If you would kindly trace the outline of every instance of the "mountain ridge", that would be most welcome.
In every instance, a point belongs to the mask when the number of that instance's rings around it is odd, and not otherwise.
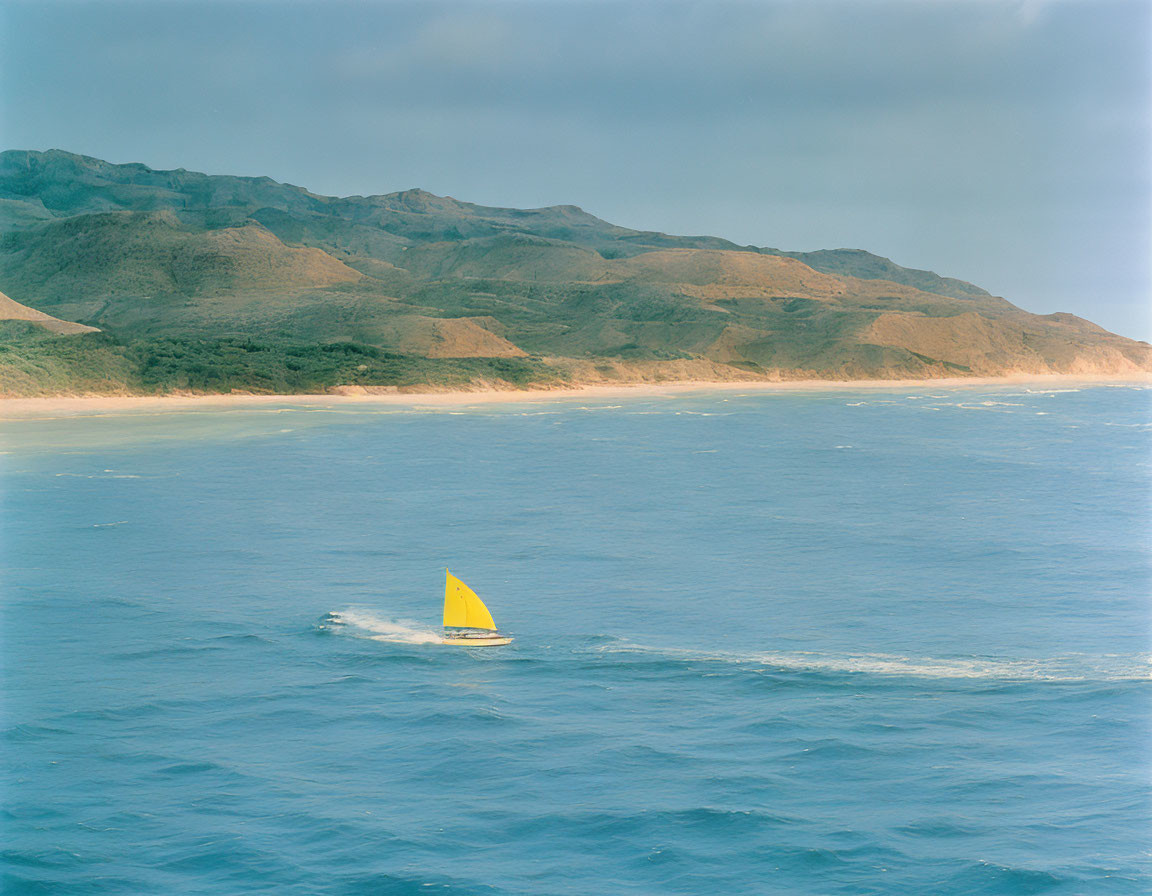
[[[1152,347],[1105,331],[1072,315],[1033,315],[964,281],[910,268],[857,248],[798,252],[735,244],[715,236],[679,236],[619,227],[570,204],[523,210],[479,205],[414,189],[374,196],[328,197],[273,180],[114,164],[63,150],[0,152],[0,286],[17,302],[52,318],[104,332],[65,337],[0,323],[0,394],[35,394],[66,390],[322,391],[339,387],[498,382],[521,386],[606,378],[613,381],[679,379],[695,368],[710,378],[765,379],[925,378],[1033,373],[1135,374],[1152,370]]]
[[[821,271],[826,266],[837,268],[830,273],[850,273],[849,257],[886,274],[883,279],[902,278],[908,271],[917,279],[934,279],[962,290],[965,294],[988,295],[986,291],[964,281],[940,277],[933,272],[901,267],[888,259],[859,249],[840,249],[799,252],[737,244],[723,238],[707,236],[676,236],[654,231],[640,231],[611,224],[575,205],[567,204],[525,209],[486,206],[437,195],[419,188],[366,196],[328,197],[263,176],[209,175],[183,169],[153,169],[139,162],[119,164],[55,149],[46,151],[11,150],[0,152],[0,199],[12,200],[14,173],[22,167],[30,176],[26,182],[33,192],[40,188],[40,203],[50,212],[68,210],[63,201],[73,194],[42,189],[57,183],[65,173],[73,182],[86,179],[76,174],[98,172],[113,185],[140,186],[140,179],[171,192],[173,208],[179,195],[181,208],[187,208],[185,192],[195,185],[192,198],[208,199],[204,192],[210,180],[218,183],[215,199],[221,199],[224,186],[259,187],[264,200],[244,202],[235,190],[227,206],[217,202],[214,207],[243,207],[255,213],[268,204],[268,191],[275,192],[282,203],[292,195],[299,201],[286,203],[298,209],[304,203],[311,211],[344,211],[352,223],[360,223],[372,213],[361,206],[398,211],[402,208],[427,216],[433,211],[458,213],[465,211],[489,223],[489,227],[522,225],[536,217],[552,230],[538,235],[558,237],[579,228],[570,222],[564,229],[564,218],[576,218],[582,228],[599,230],[602,244],[605,231],[615,236],[620,252],[630,245],[695,248],[715,248],[794,257]],[[109,190],[102,198],[106,204],[120,203],[124,209],[139,210],[138,197]],[[52,205],[42,203],[46,192]],[[83,207],[72,206],[72,214]]]

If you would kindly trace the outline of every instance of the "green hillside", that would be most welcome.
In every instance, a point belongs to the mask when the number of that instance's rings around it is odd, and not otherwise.
[[[1108,333],[1071,315],[1035,316],[960,280],[900,266],[859,249],[796,253],[733,244],[719,238],[674,236],[619,228],[570,205],[531,210],[489,208],[413,190],[383,196],[333,198],[274,181],[113,164],[64,152],[0,152],[0,288],[20,307],[57,318],[56,331],[14,320],[0,329],[0,393],[199,391],[323,391],[336,387],[509,385],[700,378],[872,378],[995,375],[1012,372],[1131,373],[1152,369],[1152,347]],[[70,335],[57,332],[70,320],[102,331]]]

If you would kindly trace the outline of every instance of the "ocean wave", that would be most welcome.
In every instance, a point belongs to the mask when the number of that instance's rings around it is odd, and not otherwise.
[[[814,652],[753,652],[743,653],[646,646],[622,640],[590,648],[599,654],[643,655],[658,659],[685,662],[719,662],[761,667],[780,671],[882,676],[897,676],[934,679],[979,679],[1009,681],[1040,681],[1063,682],[1092,681],[1152,681],[1152,656],[1144,655],[1075,656],[1042,658],[955,657],[933,658],[881,653],[841,654]]]
[[[719,838],[746,837],[773,830],[785,829],[803,822],[801,818],[757,809],[741,809],[704,806],[688,806],[677,808],[643,808],[635,810],[578,810],[554,813],[542,818],[521,818],[510,823],[506,830],[508,836],[520,839],[532,837],[542,831],[560,827],[579,836],[611,839],[659,836],[689,835],[695,838]]]
[[[155,646],[120,651],[111,655],[117,660],[141,660],[195,658],[207,653],[227,651],[227,645],[217,645],[200,642],[192,643],[168,643]]]
[[[386,642],[409,644],[439,644],[443,638],[437,631],[413,622],[383,618],[370,611],[354,608],[348,608],[340,611],[327,614],[321,624],[321,628],[346,634],[357,637]]]
[[[101,473],[89,474],[66,472],[58,472],[54,474],[57,477],[81,478],[86,479],[139,479],[144,477],[136,474],[124,474],[109,470],[106,470]]]
[[[20,723],[0,730],[0,739],[17,743],[27,743],[42,740],[52,740],[64,736],[70,735],[74,732],[67,729],[29,723]]]
[[[1019,893],[1038,893],[1062,887],[1066,884],[1074,885],[1085,881],[1044,869],[1011,866],[978,859],[951,877],[950,886],[958,891],[974,894],[986,893],[990,896],[1006,892]]]
[[[964,402],[943,402],[925,409],[941,410],[945,408],[951,408],[963,410],[986,411],[1005,413],[1015,413],[1011,411],[999,410],[1002,408],[1021,407],[1025,407],[1025,405],[1013,403],[985,401],[980,403]]]
[[[1083,390],[1077,388],[1061,389],[1031,389],[1029,388],[1024,391],[1024,395],[1046,395],[1063,394],[1078,393]]]

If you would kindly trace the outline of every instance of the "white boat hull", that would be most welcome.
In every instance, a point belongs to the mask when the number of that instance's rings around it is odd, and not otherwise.
[[[509,644],[514,639],[510,637],[495,635],[491,636],[445,636],[440,643],[450,646],[477,647],[503,646]]]

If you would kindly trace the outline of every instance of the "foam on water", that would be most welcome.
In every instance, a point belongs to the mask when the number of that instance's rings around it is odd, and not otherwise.
[[[596,652],[607,654],[637,654],[689,662],[721,662],[800,672],[823,672],[883,676],[898,676],[934,679],[981,679],[1030,682],[1126,681],[1152,681],[1152,654],[1090,656],[1082,655],[1042,658],[962,657],[921,657],[881,653],[837,654],[814,652],[735,652],[669,647],[653,647],[621,640],[593,647]]]
[[[366,638],[379,641],[406,644],[439,644],[442,640],[442,636],[434,630],[412,622],[382,617],[371,611],[357,608],[348,608],[340,611],[328,613],[321,625],[322,627],[355,637]]]
[[[1025,658],[975,656],[934,657],[876,653],[842,654],[808,651],[750,651],[746,652],[638,644],[623,638],[601,636],[586,650],[610,661],[613,656],[638,655],[676,662],[715,662],[783,671],[941,679],[978,679],[1026,682],[1061,682],[1152,681],[1152,654],[1072,655],[1059,657]],[[436,630],[411,621],[392,618],[364,608],[349,608],[327,614],[319,625],[323,629],[358,638],[409,645],[439,644],[443,638]],[[531,648],[521,640],[520,650]]]
[[[1077,393],[1081,391],[1080,389],[1033,389],[1029,388],[1025,390],[1025,394],[1038,395],[1052,395]]]
[[[91,479],[137,479],[142,478],[138,475],[134,474],[120,474],[110,470],[106,470],[102,473],[96,474],[82,474],[67,472],[59,472],[55,474],[58,477],[67,477]]]

